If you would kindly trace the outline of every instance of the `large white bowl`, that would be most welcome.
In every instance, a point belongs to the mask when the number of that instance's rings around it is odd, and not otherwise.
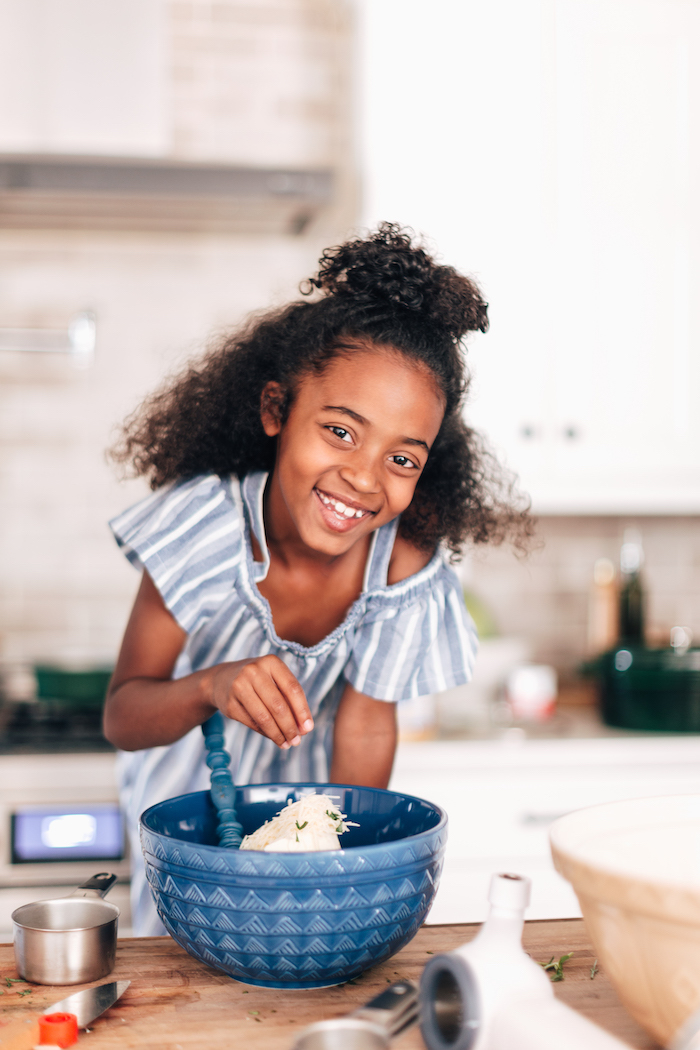
[[[692,1016],[700,1009],[700,795],[685,795],[625,800],[577,811],[557,820],[549,830],[554,866],[572,885],[578,897],[587,928],[597,954],[627,1010],[663,1045],[669,1047],[683,1025],[695,1026]]]

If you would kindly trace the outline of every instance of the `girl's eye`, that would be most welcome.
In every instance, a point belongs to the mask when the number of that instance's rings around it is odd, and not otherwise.
[[[343,428],[338,426],[329,426],[328,429],[336,436],[342,440],[348,442],[352,442],[352,438],[349,432]]]
[[[417,469],[417,465],[412,461],[406,457],[401,455],[397,455],[390,458],[400,467]]]

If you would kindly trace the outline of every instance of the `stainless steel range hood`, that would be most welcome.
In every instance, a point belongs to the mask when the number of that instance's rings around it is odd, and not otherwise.
[[[300,234],[332,197],[333,179],[331,171],[280,170],[101,157],[4,155],[0,155],[0,228],[40,228],[250,233]]]

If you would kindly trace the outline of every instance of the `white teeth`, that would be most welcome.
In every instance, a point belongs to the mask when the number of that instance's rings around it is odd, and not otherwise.
[[[337,514],[350,518],[354,517],[358,518],[362,518],[365,512],[361,509],[357,509],[347,506],[340,501],[337,501],[319,492],[320,497],[324,505],[331,506]]]

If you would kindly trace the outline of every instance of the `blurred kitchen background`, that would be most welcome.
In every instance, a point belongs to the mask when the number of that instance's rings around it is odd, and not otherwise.
[[[700,788],[700,740],[672,722],[637,725],[601,718],[601,651],[618,652],[620,588],[643,593],[643,623],[623,651],[652,646],[691,664],[700,629],[700,311],[697,294],[700,259],[700,61],[700,3],[693,0],[311,0],[0,0],[0,935],[7,932],[11,908],[110,862],[123,882],[113,893],[128,920],[128,866],[115,820],[114,756],[99,734],[99,700],[138,581],[113,543],[105,522],[146,491],[142,482],[120,480],[104,458],[119,422],[167,375],[248,314],[291,299],[325,247],[384,218],[411,225],[450,263],[477,277],[490,304],[491,330],[469,344],[474,380],[467,414],[518,477],[539,519],[534,549],[526,559],[506,547],[466,552],[460,573],[484,642],[473,686],[403,707],[395,785],[441,802],[459,798],[468,816],[453,823],[452,855],[433,921],[479,919],[484,879],[500,864],[535,876],[535,915],[576,914],[576,902],[547,859],[546,826],[554,815],[598,799]],[[680,727],[700,730],[700,692],[692,680],[689,718]]]

